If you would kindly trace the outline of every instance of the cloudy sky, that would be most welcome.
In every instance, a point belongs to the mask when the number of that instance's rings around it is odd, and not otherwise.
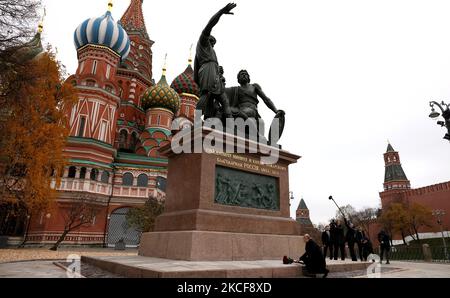
[[[324,222],[335,214],[335,207],[327,198],[332,194],[340,205],[351,204],[356,208],[377,207],[384,177],[383,153],[386,149],[388,139],[400,155],[403,167],[414,188],[450,180],[450,143],[442,139],[446,131],[428,118],[430,100],[450,101],[450,1],[426,0],[326,0],[306,1],[294,0],[264,1],[238,0],[234,15],[225,15],[213,32],[217,39],[216,51],[220,62],[224,67],[228,85],[237,85],[236,74],[241,69],[248,69],[253,82],[259,83],[278,108],[287,111],[286,129],[281,141],[284,149],[302,156],[299,162],[290,168],[290,186],[295,195],[291,208],[293,216],[301,196],[306,200],[313,223]],[[191,44],[196,43],[201,31],[213,14],[228,2],[220,0],[168,0],[162,1],[144,0],[144,15],[150,38],[155,41],[153,66],[154,78],[159,79],[165,53],[168,53],[168,79],[171,80],[185,69]],[[57,48],[59,59],[66,65],[68,73],[74,73],[77,66],[76,53],[73,43],[73,31],[84,19],[103,15],[107,8],[107,0],[44,0],[47,10],[44,40]],[[129,5],[130,0],[115,0],[113,15],[117,21]],[[269,124],[274,114],[261,104],[262,115]]]

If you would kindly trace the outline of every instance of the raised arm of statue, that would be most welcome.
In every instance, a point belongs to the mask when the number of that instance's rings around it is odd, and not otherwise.
[[[212,29],[216,26],[219,21],[221,16],[225,14],[229,14],[233,15],[234,14],[230,11],[233,9],[237,6],[235,3],[230,3],[216,13],[210,20],[202,32],[202,34],[200,38],[200,43],[204,45],[207,45],[208,41],[208,39],[211,34]]]
[[[254,84],[255,90],[258,96],[262,99],[269,109],[270,109],[275,113],[279,112],[278,111],[274,104],[269,97],[266,96],[261,87],[259,84]]]

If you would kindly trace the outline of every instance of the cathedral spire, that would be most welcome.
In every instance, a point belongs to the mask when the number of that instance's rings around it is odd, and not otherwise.
[[[191,44],[189,56],[188,63],[191,67],[192,65],[193,60],[192,56],[192,52],[193,44]]]
[[[142,5],[144,0],[131,0],[130,4],[120,21],[122,25],[128,32],[133,31],[137,31],[142,33],[147,36],[147,32],[144,19]]]
[[[113,1],[111,0],[109,0],[108,5],[108,11],[110,11],[111,12],[113,8]]]
[[[166,76],[167,66],[167,52],[165,55],[163,68],[162,71],[162,75],[165,76]]]
[[[43,14],[40,21],[39,21],[37,33],[40,34],[43,32],[44,26],[44,22],[46,15],[46,8],[44,8]]]

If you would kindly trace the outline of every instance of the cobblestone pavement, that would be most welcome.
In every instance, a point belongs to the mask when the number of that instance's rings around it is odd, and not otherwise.
[[[56,251],[51,251],[47,248],[34,248],[12,249],[0,249],[0,263],[11,262],[15,261],[36,260],[62,260],[66,259],[68,255],[74,254],[82,256],[128,256],[137,255],[137,249],[128,249],[124,251],[117,251],[113,249],[107,248],[75,248],[63,247]]]

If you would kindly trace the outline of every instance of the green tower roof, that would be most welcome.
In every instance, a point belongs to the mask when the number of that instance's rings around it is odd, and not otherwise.
[[[297,209],[298,210],[308,209],[308,208],[303,198],[302,198]]]
[[[392,165],[386,166],[385,171],[385,182],[396,181],[406,181],[408,180],[400,164],[396,164]]]
[[[391,144],[389,142],[388,145],[386,153],[387,152],[395,152],[395,151]]]

